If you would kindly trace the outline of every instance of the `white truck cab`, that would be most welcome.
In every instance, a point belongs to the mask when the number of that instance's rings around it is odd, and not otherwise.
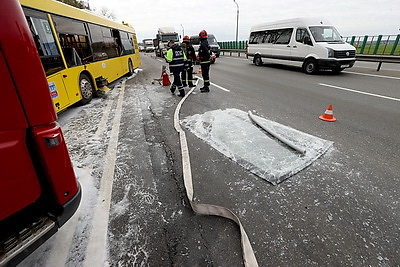
[[[322,69],[329,69],[337,73],[341,72],[343,69],[352,67],[355,62],[356,49],[351,45],[344,42],[336,29],[330,22],[325,19],[315,18],[297,18],[255,25],[251,29],[247,51],[247,55],[250,60],[257,65],[261,65],[265,62],[296,66],[301,67],[306,74],[313,74]]]

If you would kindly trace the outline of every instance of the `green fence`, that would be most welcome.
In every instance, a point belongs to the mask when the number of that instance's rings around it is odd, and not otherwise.
[[[239,42],[233,41],[228,41],[224,42],[218,42],[219,45],[221,49],[237,49],[244,50],[246,47],[248,43],[248,41],[237,41]]]
[[[356,49],[356,54],[377,55],[391,55],[400,56],[400,34],[398,35],[389,35],[367,36],[358,36],[344,37],[343,40],[353,45]],[[228,41],[224,42],[218,42],[221,49],[227,49],[229,50],[236,49],[245,50],[248,41],[241,41],[237,42],[233,41]]]
[[[367,36],[357,36],[347,37],[343,40],[351,44],[356,48],[357,54],[381,55],[393,55],[400,56],[400,47],[399,43],[400,39],[400,34],[398,35],[389,35]]]

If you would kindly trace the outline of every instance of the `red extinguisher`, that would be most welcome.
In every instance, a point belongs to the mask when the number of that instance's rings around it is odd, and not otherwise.
[[[169,76],[165,70],[163,70],[162,73],[162,80],[163,86],[167,86],[171,85],[171,83],[169,79]]]

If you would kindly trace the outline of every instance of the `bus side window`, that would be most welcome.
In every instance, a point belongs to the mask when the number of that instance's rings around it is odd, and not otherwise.
[[[289,29],[283,29],[278,31],[278,36],[275,43],[278,44],[289,44],[292,35],[293,29],[291,28]]]
[[[92,61],[92,53],[90,47],[87,29],[84,22],[53,15],[53,18],[56,29],[59,36],[60,42],[68,67],[77,66]]]
[[[296,31],[296,40],[297,42],[309,45],[312,45],[309,34],[307,30],[308,29],[302,28],[298,28]]]
[[[121,41],[120,32],[117,30],[113,29],[112,31],[112,35],[114,39],[115,45],[116,47],[115,48],[117,52],[118,56],[124,55],[123,54],[122,44]]]
[[[132,42],[132,35],[126,32],[120,31],[120,34],[122,46],[124,51],[124,55],[131,54],[135,53],[134,52],[134,48]]]
[[[59,71],[65,68],[62,58],[58,49],[56,45],[53,33],[46,13],[41,11],[38,11],[23,7],[23,10],[34,40],[44,69],[47,76]]]

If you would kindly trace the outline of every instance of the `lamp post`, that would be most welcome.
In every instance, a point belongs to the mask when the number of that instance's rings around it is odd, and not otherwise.
[[[236,1],[237,0],[233,0],[234,4],[235,3],[237,7],[237,16],[236,31],[236,44],[235,44],[237,47],[238,43],[238,29],[239,13],[239,7]]]
[[[182,39],[185,35],[184,30],[184,28],[182,24],[181,24],[182,29],[183,33]]]

